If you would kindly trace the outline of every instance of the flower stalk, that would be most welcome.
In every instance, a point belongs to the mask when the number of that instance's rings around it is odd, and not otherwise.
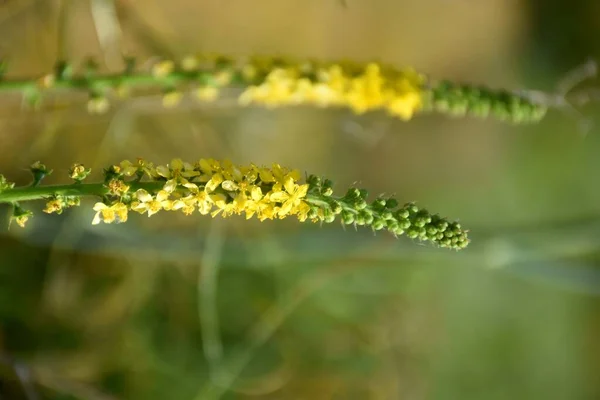
[[[274,164],[269,167],[254,165],[235,165],[227,160],[201,159],[194,164],[175,159],[168,164],[156,166],[139,158],[135,163],[127,160],[104,170],[104,182],[87,183],[83,181],[91,171],[80,164],[75,164],[68,172],[74,183],[59,185],[32,185],[16,187],[0,175],[0,203],[13,204],[13,220],[22,227],[33,214],[22,207],[22,203],[39,200],[47,202],[44,212],[61,214],[64,209],[80,205],[81,198],[94,196],[98,200],[93,207],[96,212],[92,224],[126,222],[131,211],[151,216],[160,211],[177,211],[190,215],[197,211],[201,215],[228,217],[234,215],[244,215],[246,219],[257,218],[261,221],[294,217],[301,222],[331,223],[337,220],[344,225],[365,226],[375,231],[386,230],[395,236],[405,235],[413,239],[431,242],[442,248],[464,249],[469,243],[467,232],[456,222],[452,222],[410,203],[400,206],[395,198],[381,196],[369,201],[367,190],[350,187],[344,196],[334,195],[333,181],[310,174],[303,182],[300,172]]]
[[[64,62],[58,63],[53,72],[36,79],[0,79],[0,92],[21,92],[26,104],[38,108],[45,93],[64,90],[83,91],[89,95],[88,108],[89,113],[103,113],[109,110],[113,99],[134,95],[139,90],[160,90],[163,94],[163,107],[176,107],[185,93],[192,90],[200,102],[214,102],[225,88],[238,88],[238,101],[241,106],[257,105],[269,108],[301,105],[346,108],[357,114],[379,110],[383,110],[393,117],[407,121],[419,112],[435,112],[458,116],[471,115],[481,117],[492,117],[515,123],[537,122],[545,116],[547,106],[521,94],[503,90],[495,90],[433,79],[410,68],[399,68],[375,62],[362,64],[345,61],[331,62],[311,60],[297,61],[273,57],[232,58],[222,56],[202,55],[187,57],[177,63],[170,60],[157,61],[148,71],[137,70],[134,59],[126,59],[126,68],[120,73],[98,74],[96,62],[88,59],[81,71],[74,72],[72,66]]]

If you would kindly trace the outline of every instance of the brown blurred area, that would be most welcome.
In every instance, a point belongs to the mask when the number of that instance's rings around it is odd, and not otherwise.
[[[22,110],[19,96],[0,96],[0,172],[20,184],[28,183],[26,166],[39,159],[55,170],[47,182],[61,182],[73,161],[93,167],[98,177],[102,168],[127,158],[143,157],[161,164],[177,157],[192,161],[202,157],[229,158],[235,162],[278,163],[331,178],[340,192],[355,183],[373,193],[395,194],[401,201],[413,201],[471,227],[473,244],[462,253],[449,252],[367,231],[280,221],[262,223],[235,218],[224,220],[158,214],[152,218],[136,217],[121,225],[91,226],[92,203],[59,216],[40,213],[41,205],[32,206],[36,214],[27,228],[3,230],[0,242],[0,398],[97,399],[380,399],[595,398],[600,392],[594,373],[600,366],[598,336],[599,251],[598,128],[582,140],[576,119],[554,112],[538,126],[517,127],[491,121],[423,115],[406,124],[376,112],[358,117],[342,110],[238,108],[228,99],[206,107],[187,100],[177,109],[165,110],[156,96],[139,97],[114,105],[106,116],[87,115],[84,95],[65,94],[48,100],[38,112]],[[558,78],[548,60],[539,57],[534,35],[530,2],[498,0],[347,0],[346,5],[336,0],[119,0],[8,0],[0,3],[0,54],[9,60],[8,77],[44,75],[59,58],[77,63],[94,56],[106,72],[122,69],[121,54],[136,55],[141,65],[155,57],[178,59],[201,51],[237,55],[261,54],[366,61],[375,59],[400,66],[409,65],[435,77],[522,90],[545,81],[544,89],[553,88]],[[591,108],[583,111],[596,119],[599,110]]]

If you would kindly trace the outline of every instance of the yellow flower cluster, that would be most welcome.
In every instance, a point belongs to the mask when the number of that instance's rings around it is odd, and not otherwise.
[[[384,109],[391,115],[407,121],[423,106],[423,88],[426,78],[411,69],[401,70],[384,67],[376,63],[370,63],[365,66],[355,66],[343,64],[331,64],[315,65],[308,63],[306,64],[277,66],[269,68],[263,81],[246,89],[239,98],[240,105],[260,104],[270,107],[289,105],[306,105],[347,107],[358,114],[373,110]]]
[[[296,170],[289,170],[274,163],[271,168],[257,166],[253,164],[246,166],[236,166],[227,160],[220,162],[213,159],[201,159],[193,165],[174,158],[168,165],[160,165],[156,167],[139,159],[137,164],[125,161],[111,169],[124,176],[132,176],[137,173],[149,175],[154,182],[149,183],[164,182],[157,190],[151,190],[147,182],[127,182],[132,187],[138,187],[130,197],[126,191],[111,205],[100,202],[94,206],[96,214],[92,223],[97,224],[101,221],[108,223],[126,221],[129,210],[150,216],[162,210],[179,210],[188,215],[196,210],[201,214],[215,216],[220,215],[224,217],[243,214],[249,219],[255,216],[260,220],[284,218],[295,214],[300,221],[305,221],[311,208],[304,200],[309,188],[309,184],[298,184],[300,173]],[[114,187],[114,178],[108,182]]]

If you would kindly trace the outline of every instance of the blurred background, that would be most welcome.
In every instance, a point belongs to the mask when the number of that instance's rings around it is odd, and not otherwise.
[[[341,193],[353,184],[419,204],[471,228],[472,245],[458,253],[366,231],[285,221],[261,222],[163,213],[152,217],[132,216],[126,224],[92,226],[92,202],[58,216],[41,213],[42,204],[31,205],[36,215],[24,230],[14,226],[0,231],[0,399],[600,399],[600,156],[600,105],[592,103],[579,108],[584,118],[555,110],[535,126],[512,126],[495,121],[422,114],[409,123],[388,120],[382,112],[356,116],[347,111],[299,108],[268,111],[258,108],[239,109],[226,100],[207,107],[188,101],[172,111],[161,108],[159,97],[144,97],[118,104],[102,117],[86,114],[85,97],[66,94],[46,102],[39,112],[22,111],[19,96],[0,97],[0,172],[19,184],[29,183],[26,167],[39,159],[55,170],[47,182],[62,182],[71,163],[81,162],[98,170],[123,159],[141,157],[163,164],[176,157],[194,161],[201,157],[230,158],[236,162],[277,163],[332,178]],[[600,2],[592,0],[345,0],[169,0],[0,0],[0,54],[9,61],[8,77],[41,76],[60,58],[77,62],[96,56],[105,71],[119,71],[123,52],[144,60],[156,56],[178,58],[199,51],[236,55],[262,54],[367,61],[374,59],[415,68],[434,77],[516,89],[536,89],[552,93],[566,73],[591,58],[600,59]],[[0,222],[6,228],[9,208],[3,207]],[[582,86],[600,87],[596,78]]]

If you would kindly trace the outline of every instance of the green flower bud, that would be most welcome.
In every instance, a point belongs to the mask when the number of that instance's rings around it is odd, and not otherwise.
[[[331,209],[334,214],[337,215],[341,213],[343,209],[343,208],[339,201],[335,200],[332,200],[330,204]]]
[[[394,216],[392,212],[388,210],[384,211],[383,210],[380,214],[381,218],[385,220],[390,220],[394,218]]]
[[[355,215],[355,223],[358,225],[362,226],[366,224],[365,216],[366,215],[358,213],[360,214]]]
[[[13,206],[13,212],[9,223],[10,225],[10,222],[15,221],[20,227],[24,227],[26,223],[33,215],[34,214],[30,211],[22,208],[18,203],[14,203]]]
[[[46,166],[40,162],[36,160],[30,167],[30,172],[32,173],[33,177],[33,181],[32,186],[38,186],[41,181],[48,175],[49,175],[53,172],[52,170],[48,170]]]
[[[402,229],[406,230],[412,226],[411,222],[409,220],[405,219],[401,219],[399,220],[398,221],[399,225]]]
[[[308,213],[307,215],[309,219],[317,219],[319,216],[318,208],[317,207],[313,207]]]
[[[389,198],[387,199],[386,200],[386,208],[388,209],[392,209],[396,208],[399,204],[397,200],[393,198]]]
[[[73,75],[73,70],[72,65],[65,61],[58,61],[55,65],[55,72],[54,76],[56,80],[63,80],[70,79]]]
[[[324,212],[324,216],[323,221],[326,223],[331,223],[335,221],[336,217],[334,213],[330,210],[329,209],[325,209]]]
[[[430,226],[426,226],[427,235],[430,237],[435,238],[438,232],[438,231],[434,226],[428,225]]]
[[[0,173],[0,193],[1,193],[6,190],[14,188],[15,184],[16,183],[10,182],[8,182],[4,175],[1,175]]]
[[[314,187],[320,187],[321,185],[321,178],[315,175],[311,175],[313,174],[309,175],[306,181],[310,186],[311,188]]]
[[[351,212],[343,210],[341,214],[342,220],[343,223],[347,225],[353,224],[355,221],[355,214],[354,214]]]
[[[352,201],[360,199],[360,193],[359,189],[355,188],[349,188],[344,198],[345,199],[349,201]]]
[[[419,233],[418,228],[414,227],[410,227],[406,232],[407,236],[412,239],[417,239],[415,238],[419,237]]]
[[[395,216],[398,219],[407,219],[410,215],[409,211],[408,210],[403,208],[396,211]]]
[[[358,214],[360,217],[364,222],[364,224],[369,225],[373,223],[374,217],[372,213],[367,210],[360,210]]]
[[[378,231],[379,230],[383,229],[386,225],[386,221],[380,218],[375,218],[372,223],[371,225],[373,229]]]
[[[372,207],[377,210],[381,210],[385,208],[386,206],[386,199],[379,197],[372,202]]]
[[[368,205],[368,203],[366,201],[362,200],[357,200],[352,204],[354,209],[359,210],[364,210]]]

